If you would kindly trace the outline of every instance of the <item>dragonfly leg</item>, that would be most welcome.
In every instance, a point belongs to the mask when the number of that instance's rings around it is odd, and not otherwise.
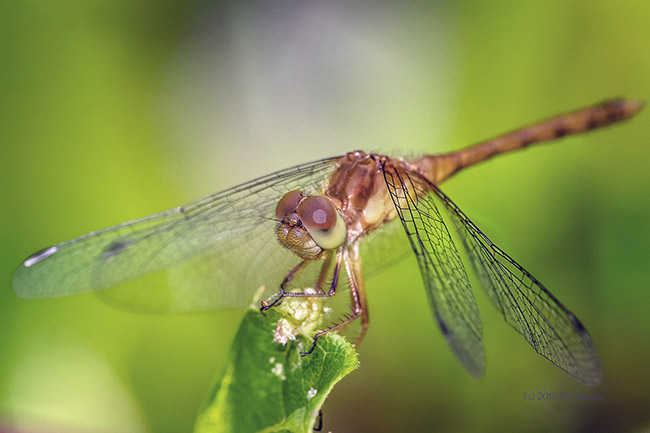
[[[262,301],[262,306],[260,307],[260,311],[264,312],[275,305],[283,299],[286,293],[284,288],[296,275],[300,270],[309,264],[309,261],[304,260],[299,263],[289,272],[280,285],[280,290],[272,296],[266,300]]]
[[[328,292],[323,291],[322,285],[327,276],[332,259],[332,254],[329,254],[326,258],[322,266],[315,289],[318,291],[315,293],[311,292],[307,293],[303,292],[283,292],[282,297],[332,297],[336,292],[340,271],[340,267],[342,258],[342,254],[340,252],[336,254],[336,262],[334,268],[332,279]]]
[[[366,296],[361,275],[360,261],[358,254],[358,247],[355,246],[351,251],[345,251],[345,264],[350,283],[352,302],[352,310],[351,314],[347,315],[344,320],[314,335],[312,345],[307,352],[301,352],[301,356],[306,356],[312,353],[316,346],[318,338],[330,332],[340,329],[360,317],[362,321],[361,328],[361,333],[354,345],[358,346],[365,335],[369,324],[369,319]],[[339,263],[337,258],[337,268]],[[324,293],[323,295],[329,295]]]
[[[361,331],[354,345],[357,348],[365,336],[369,325],[369,313],[365,289],[361,271],[361,261],[358,252],[358,247],[355,247],[346,261],[346,267],[350,282],[352,300],[353,302],[353,310],[356,314],[361,316]]]
[[[286,294],[285,287],[295,276],[295,275],[309,263],[307,260],[303,260],[291,270],[283,280],[280,286],[280,290],[269,298],[261,302],[261,306],[260,311],[266,311],[276,305]]]
[[[262,301],[260,311],[266,311],[276,305],[279,301],[285,297],[321,297],[334,296],[338,282],[338,278],[340,266],[340,253],[337,253],[337,260],[334,271],[333,279],[328,292],[324,292],[322,287],[327,277],[332,260],[333,254],[329,253],[325,258],[315,288],[318,293],[291,292],[287,292],[285,287],[297,274],[301,270],[312,261],[305,260],[301,262],[291,270],[284,279],[280,286],[280,290],[275,294],[266,300]]]
[[[309,262],[308,260],[304,260],[301,262],[289,272],[289,274],[284,278],[282,283],[281,283],[280,287],[283,291],[285,290],[285,286],[291,281],[292,281],[296,274],[308,264]]]
[[[318,419],[318,423],[317,425],[313,427],[313,431],[321,431],[323,426],[323,415],[322,410],[319,410]]]

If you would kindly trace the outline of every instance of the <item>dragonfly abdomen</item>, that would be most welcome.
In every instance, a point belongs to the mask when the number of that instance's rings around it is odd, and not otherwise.
[[[617,122],[632,117],[642,108],[642,102],[622,99],[614,99],[596,105],[558,116],[536,123],[502,136],[453,152],[444,154],[423,156],[413,162],[432,183],[438,184],[465,168],[489,159],[496,155],[528,147],[533,144],[553,140],[569,135],[581,133]]]

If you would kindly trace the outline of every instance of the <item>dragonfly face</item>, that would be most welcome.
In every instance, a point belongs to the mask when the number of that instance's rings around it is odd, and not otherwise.
[[[485,365],[481,321],[465,269],[448,227],[456,229],[483,289],[509,325],[522,335],[537,352],[584,384],[597,385],[602,378],[599,362],[590,337],[583,324],[532,275],[496,245],[437,186],[462,169],[500,154],[552,139],[604,126],[634,116],[641,108],[640,102],[617,99],[548,120],[459,151],[440,155],[427,155],[411,161],[357,151],[279,171],[180,207],[112,227],[43,249],[29,257],[14,274],[13,287],[18,295],[27,298],[55,297],[95,290],[128,305],[145,306],[154,305],[156,311],[188,311],[248,306],[253,293],[261,286],[279,288],[276,294],[262,303],[262,309],[269,309],[286,297],[324,297],[334,295],[341,280],[349,286],[352,299],[352,312],[341,322],[314,335],[313,344],[325,333],[343,328],[348,323],[360,316],[363,336],[369,324],[359,248],[366,236],[388,223],[399,220],[416,257],[436,322],[455,355],[473,376],[481,376]],[[312,262],[320,263],[320,271],[311,282],[301,279]]]
[[[276,217],[280,222],[277,232],[279,242],[304,260],[316,260],[321,258],[324,250],[334,249],[343,244],[346,239],[347,232],[345,224],[340,214],[327,196],[315,196],[305,197],[299,190],[293,190],[284,195],[276,208]]]

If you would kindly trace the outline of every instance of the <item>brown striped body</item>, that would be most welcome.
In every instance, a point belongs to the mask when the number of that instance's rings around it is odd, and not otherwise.
[[[432,183],[438,184],[465,168],[489,159],[496,155],[528,147],[533,144],[553,140],[568,135],[582,133],[632,117],[642,108],[642,102],[622,99],[616,99],[552,118],[523,128],[505,135],[477,144],[461,150],[439,155],[427,155],[413,161]]]

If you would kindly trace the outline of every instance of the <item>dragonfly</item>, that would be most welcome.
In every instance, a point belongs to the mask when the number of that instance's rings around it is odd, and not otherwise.
[[[415,255],[435,321],[455,356],[473,377],[480,377],[486,368],[480,316],[466,269],[451,232],[456,231],[479,283],[507,323],[525,338],[535,351],[585,385],[596,385],[602,381],[601,366],[591,338],[581,321],[536,278],[488,238],[440,188],[440,184],[462,170],[498,155],[542,142],[599,128],[634,116],[643,107],[640,101],[614,99],[542,121],[487,141],[457,151],[408,159],[357,151],[298,165],[258,178],[188,204],[81,236],[43,249],[29,256],[13,275],[13,290],[22,298],[49,298],[94,291],[108,301],[151,311],[178,312],[247,307],[258,287],[270,288],[272,295],[260,303],[262,312],[276,306],[283,298],[323,298],[333,296],[342,285],[350,289],[350,312],[346,317],[313,335],[313,345],[304,355],[314,350],[318,338],[360,319],[359,344],[368,329],[369,317],[362,268],[362,245],[367,244],[366,252],[381,252],[385,258],[393,251],[380,248],[382,235],[402,226],[401,240]],[[367,261],[376,270],[385,267],[385,260]]]

